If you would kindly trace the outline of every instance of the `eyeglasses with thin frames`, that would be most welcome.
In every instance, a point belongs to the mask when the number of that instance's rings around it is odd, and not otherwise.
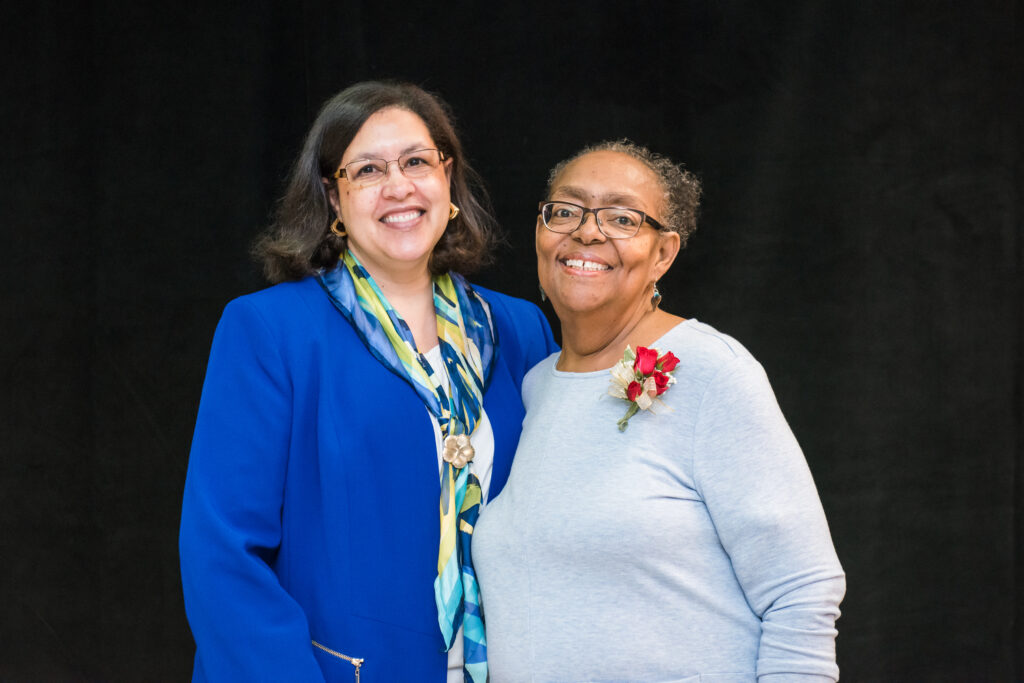
[[[574,232],[584,224],[588,213],[594,214],[598,230],[609,239],[625,239],[633,237],[637,234],[642,224],[646,222],[658,230],[665,230],[663,226],[644,212],[635,209],[620,207],[603,207],[589,208],[568,202],[557,201],[553,202],[540,202],[539,211],[544,226],[550,231],[562,234],[569,234]]]
[[[445,158],[444,153],[437,149],[425,148],[404,153],[396,159],[390,160],[368,158],[356,160],[339,166],[333,175],[335,179],[344,178],[358,187],[367,187],[381,183],[387,177],[389,165],[396,162],[399,169],[405,177],[414,179],[428,176],[441,165]]]

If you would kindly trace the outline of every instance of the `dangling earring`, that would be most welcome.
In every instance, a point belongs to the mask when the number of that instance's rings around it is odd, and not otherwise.
[[[343,225],[340,217],[336,217],[330,227],[331,232],[337,236],[343,238],[347,236],[347,232],[343,229]]]
[[[546,302],[547,300],[546,292],[544,291],[543,287],[539,285],[538,287],[540,294],[540,298],[542,302]]]
[[[459,207],[457,207],[454,203],[450,203],[450,207],[449,218],[451,220],[455,219],[458,215],[460,211]]]
[[[658,307],[662,298],[660,291],[658,290],[657,283],[654,283],[653,290],[653,294],[651,300],[653,310],[656,310]]]

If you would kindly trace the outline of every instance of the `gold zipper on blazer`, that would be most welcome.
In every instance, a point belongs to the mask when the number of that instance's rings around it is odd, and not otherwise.
[[[312,645],[331,655],[349,662],[354,666],[355,674],[355,683],[360,683],[360,669],[365,660],[361,658],[356,658],[348,656],[329,648],[314,640],[312,640]]]

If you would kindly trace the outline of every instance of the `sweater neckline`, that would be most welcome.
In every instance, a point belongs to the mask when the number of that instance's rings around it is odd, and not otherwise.
[[[557,363],[560,353],[551,361],[550,370],[552,376],[563,378],[583,380],[599,376],[606,377],[613,366],[607,368],[585,372],[562,371],[557,369]],[[688,326],[699,321],[695,318],[687,318],[670,329],[651,345],[661,351],[673,351],[673,349],[667,348],[662,348],[662,342],[681,328]]]

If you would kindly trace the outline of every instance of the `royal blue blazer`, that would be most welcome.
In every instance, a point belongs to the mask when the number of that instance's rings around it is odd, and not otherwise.
[[[411,386],[376,361],[313,277],[309,278],[246,295],[229,303],[215,333],[188,466],[180,533],[180,559],[186,611],[197,647],[193,681],[354,681],[355,666],[343,657],[362,658],[361,681],[445,681],[447,666],[433,596],[439,536],[439,481],[433,420]],[[490,305],[500,345],[484,404],[494,432],[495,449],[490,496],[495,497],[506,482],[524,416],[519,387],[527,370],[556,349],[547,321],[533,304],[476,287]]]

